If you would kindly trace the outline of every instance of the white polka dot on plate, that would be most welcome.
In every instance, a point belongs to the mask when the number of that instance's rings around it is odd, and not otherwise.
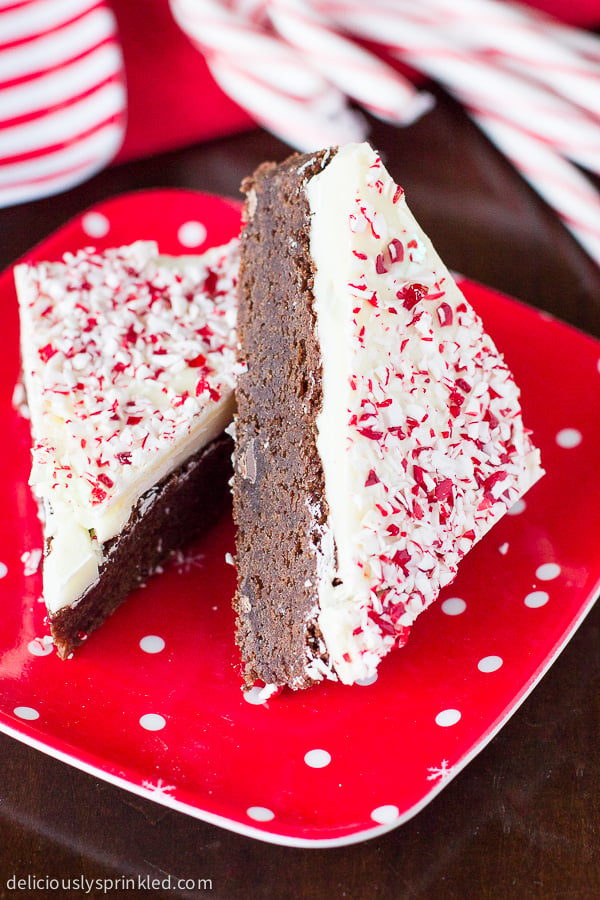
[[[203,244],[207,236],[207,230],[204,224],[198,221],[190,220],[179,227],[177,234],[179,242],[185,247],[190,248],[195,248]]]
[[[524,604],[530,608],[538,608],[545,605],[549,599],[548,593],[541,591],[535,591],[528,594],[524,599]]]
[[[5,577],[8,573],[8,569],[5,563],[1,562],[0,563],[0,579]]]
[[[106,236],[110,229],[110,223],[107,217],[101,213],[97,212],[89,212],[84,215],[81,222],[83,231],[90,237],[98,238]]]
[[[497,671],[503,664],[503,660],[500,656],[494,655],[489,655],[479,660],[477,667],[483,673],[491,673]]]
[[[256,821],[263,822],[271,821],[274,817],[274,813],[268,808],[260,806],[252,806],[246,809],[247,816]]]
[[[435,718],[436,724],[441,727],[449,727],[457,724],[461,717],[460,710],[449,708],[438,713]]]
[[[397,806],[389,804],[390,805],[383,805],[372,810],[371,814],[371,818],[376,822],[383,825],[386,824],[390,824],[396,821],[399,816],[399,810]]]
[[[31,707],[27,706],[17,706],[13,711],[15,715],[24,720],[33,721],[39,718],[39,712],[35,709]]]
[[[518,515],[522,513],[526,508],[526,504],[523,499],[519,499],[507,510],[507,514],[512,516],[513,515]]]
[[[467,604],[462,598],[454,597],[453,598],[449,598],[443,601],[441,608],[443,613],[450,616],[456,616],[461,614],[466,610]]]
[[[152,654],[160,653],[165,647],[165,642],[162,637],[155,635],[146,635],[140,640],[139,645],[140,647],[145,653]]]
[[[578,429],[572,428],[564,428],[557,433],[555,439],[559,447],[566,449],[571,449],[576,447],[583,441],[583,435]]]
[[[560,575],[561,569],[559,565],[555,563],[547,563],[539,566],[536,570],[535,574],[538,579],[544,581],[552,580],[556,578]]]
[[[325,750],[319,749],[314,749],[305,753],[304,760],[307,765],[312,768],[325,768],[331,761],[331,754]]]
[[[145,730],[152,731],[158,731],[164,728],[166,724],[166,721],[164,717],[155,713],[150,713],[140,716],[139,723]]]

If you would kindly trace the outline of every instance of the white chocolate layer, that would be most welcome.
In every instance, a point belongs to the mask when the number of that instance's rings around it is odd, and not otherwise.
[[[539,455],[522,423],[518,390],[509,371],[481,323],[407,207],[403,191],[395,185],[375,152],[365,143],[344,146],[305,187],[311,213],[311,254],[315,265],[314,300],[322,356],[323,406],[317,421],[317,446],[323,465],[329,516],[319,591],[319,624],[335,673],[345,684],[371,677],[382,657],[405,640],[409,626],[455,576],[460,559],[541,475]]]

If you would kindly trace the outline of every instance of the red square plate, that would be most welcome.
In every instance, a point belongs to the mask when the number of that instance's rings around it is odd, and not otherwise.
[[[407,646],[384,660],[375,684],[350,688],[334,683],[258,703],[253,693],[243,698],[230,602],[236,577],[224,557],[235,548],[230,511],[225,509],[217,527],[134,594],[70,661],[61,662],[48,644],[39,570],[32,572],[42,536],[28,487],[29,443],[27,426],[12,409],[11,398],[19,367],[17,310],[11,271],[0,277],[0,327],[5,347],[0,364],[0,413],[10,439],[0,444],[0,655],[0,728],[8,734],[114,784],[201,819],[266,841],[297,846],[336,846],[369,838],[403,823],[427,804],[492,738],[537,683],[589,611],[600,586],[600,452],[600,344],[549,317],[467,280],[461,285],[509,362],[521,387],[525,419],[541,449],[547,474],[465,559],[457,579],[415,625]],[[193,192],[167,190],[121,196],[88,211],[29,253],[28,259],[53,258],[84,245],[113,246],[143,238],[156,238],[163,253],[192,252],[229,239],[239,229],[239,206],[233,202]]]

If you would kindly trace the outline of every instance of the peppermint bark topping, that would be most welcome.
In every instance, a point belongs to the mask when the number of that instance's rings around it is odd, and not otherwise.
[[[339,678],[347,682],[368,676],[391,647],[405,641],[411,623],[455,576],[460,559],[541,474],[538,455],[522,422],[518,391],[506,364],[407,207],[403,191],[396,186],[378,158],[366,144],[343,147],[307,189],[312,215],[311,248],[316,267],[315,304],[323,357],[323,407],[317,425],[335,553],[320,590],[319,624]],[[334,264],[330,253],[321,253],[333,243],[339,248]]]
[[[69,500],[95,507],[109,506],[122,484],[192,429],[194,420],[232,390],[235,361],[235,314],[236,242],[177,267],[157,256],[156,246],[148,241],[99,253],[91,249],[65,255],[62,261],[41,263],[29,268],[26,316],[31,325],[26,377],[35,378],[40,390],[40,425],[34,436],[34,479]]]
[[[360,234],[360,246],[353,250],[354,268],[348,283],[357,369],[349,374],[352,404],[348,411],[348,452],[364,490],[353,498],[360,524],[354,559],[369,583],[368,618],[385,634],[401,644],[416,613],[432,601],[441,587],[454,577],[459,561],[486,529],[490,520],[499,517],[521,493],[525,458],[532,448],[521,421],[518,392],[508,368],[484,332],[480,320],[459,294],[447,273],[432,268],[421,237],[408,227],[390,237],[394,226],[374,204],[373,195],[388,193],[393,204],[401,200],[397,189],[379,161],[370,168],[366,189],[354,198],[366,227],[358,231],[359,216],[352,211],[347,225],[354,236]]]

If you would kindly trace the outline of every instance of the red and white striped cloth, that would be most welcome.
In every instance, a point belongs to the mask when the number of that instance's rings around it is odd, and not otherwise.
[[[7,206],[59,192],[86,179],[113,159],[123,140],[126,117],[126,95],[122,56],[113,12],[106,3],[95,0],[0,0],[0,206]]]

